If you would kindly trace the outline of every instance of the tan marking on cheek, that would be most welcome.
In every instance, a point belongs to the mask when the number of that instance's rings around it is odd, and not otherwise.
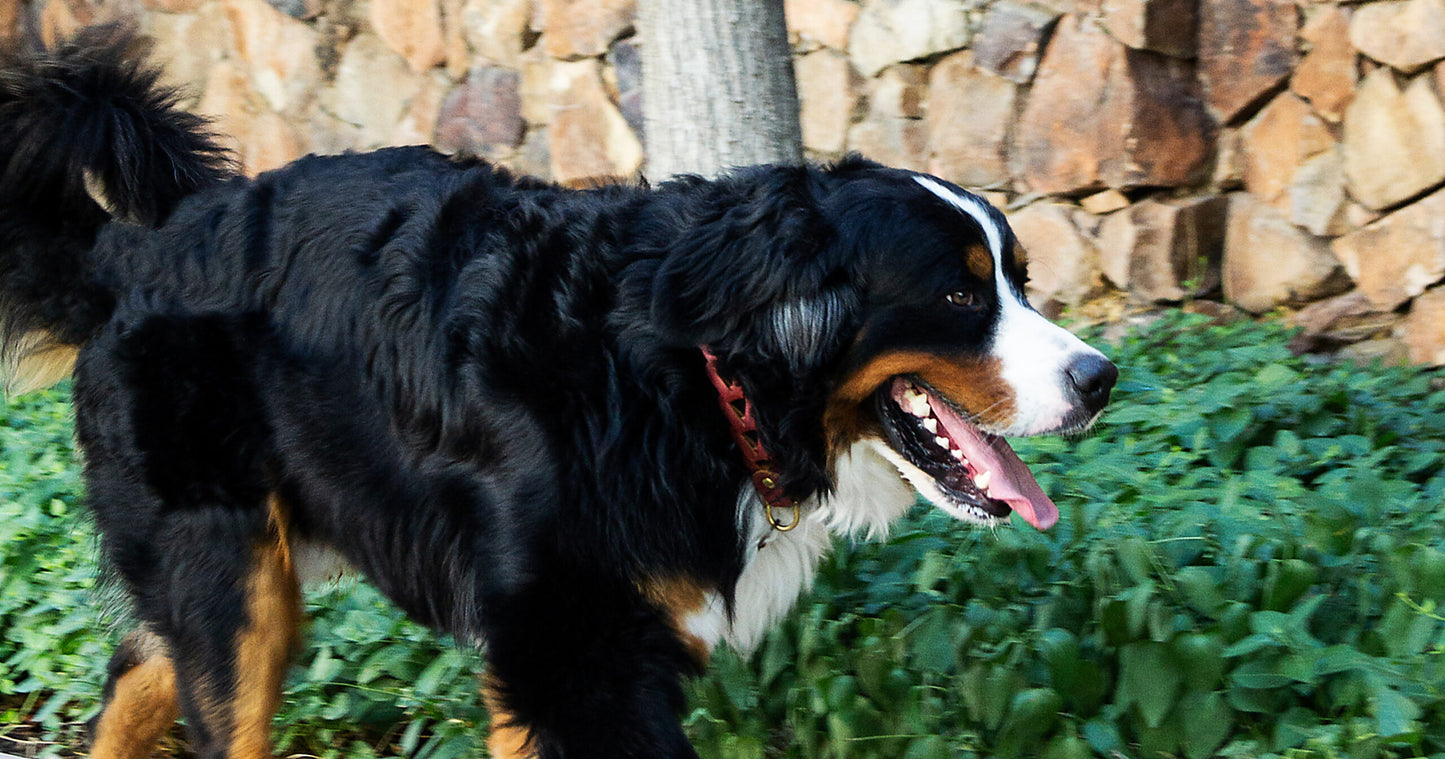
[[[246,587],[247,623],[238,634],[235,673],[235,693],[231,706],[232,732],[228,756],[237,759],[267,759],[271,756],[270,739],[271,721],[279,703],[285,672],[290,655],[297,645],[301,614],[299,587],[289,550],[287,512],[279,498],[271,498],[267,537],[255,549],[251,574]]]
[[[980,279],[986,282],[992,282],[994,273],[994,259],[992,254],[984,245],[971,246],[966,255],[966,264],[970,272]]]
[[[639,588],[648,601],[665,612],[674,630],[700,665],[705,666],[710,659],[711,647],[707,642],[687,630],[687,618],[705,609],[707,603],[706,590],[694,580],[680,575],[666,578],[653,578],[639,584]]]
[[[501,689],[496,679],[489,676],[484,678],[482,693],[484,705],[489,714],[490,728],[487,743],[490,755],[494,759],[528,759],[537,755],[530,732],[505,706],[501,693]]]
[[[106,705],[98,723],[90,755],[96,759],[144,759],[150,755],[156,744],[178,718],[179,712],[174,670],[168,658],[163,653],[147,657],[116,680],[111,700]]]
[[[991,357],[948,357],[919,351],[901,351],[880,355],[846,378],[834,393],[825,410],[824,425],[830,452],[839,453],[869,430],[871,414],[863,414],[860,406],[882,385],[900,374],[917,376],[985,426],[1006,427],[1012,424],[1016,409],[1016,401],[1010,388],[1000,375],[998,360]]]

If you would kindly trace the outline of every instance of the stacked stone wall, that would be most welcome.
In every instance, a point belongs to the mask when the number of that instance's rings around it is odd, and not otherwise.
[[[787,0],[807,152],[822,161],[856,150],[888,164],[932,172],[979,191],[1006,208],[1032,260],[1031,296],[1042,308],[1117,315],[1124,308],[1171,304],[1214,311],[1287,312],[1305,328],[1301,348],[1445,365],[1445,0],[1297,0]],[[48,42],[90,22],[132,16],[153,39],[167,76],[232,139],[249,172],[271,169],[303,154],[428,141],[444,151],[469,151],[563,183],[645,172],[635,0],[31,0],[0,0],[0,29]]]

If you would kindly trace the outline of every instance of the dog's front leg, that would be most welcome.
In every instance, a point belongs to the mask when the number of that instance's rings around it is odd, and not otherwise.
[[[680,679],[699,668],[694,654],[667,617],[635,586],[599,568],[576,567],[537,577],[520,591],[489,601],[486,606],[488,671],[484,684],[487,707],[491,710],[492,732],[489,744],[493,756],[521,759],[656,757],[660,759],[696,758],[677,720],[684,702]]]

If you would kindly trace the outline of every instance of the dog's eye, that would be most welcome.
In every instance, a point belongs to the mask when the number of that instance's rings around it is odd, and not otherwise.
[[[978,307],[978,299],[974,293],[967,291],[955,291],[948,294],[946,298],[950,305],[961,308],[973,309]]]

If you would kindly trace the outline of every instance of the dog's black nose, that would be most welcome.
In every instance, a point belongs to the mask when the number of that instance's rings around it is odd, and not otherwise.
[[[1118,371],[1115,365],[1102,356],[1095,354],[1089,354],[1073,359],[1065,370],[1069,383],[1078,394],[1081,402],[1092,412],[1097,413],[1108,403],[1111,391],[1118,378]]]

